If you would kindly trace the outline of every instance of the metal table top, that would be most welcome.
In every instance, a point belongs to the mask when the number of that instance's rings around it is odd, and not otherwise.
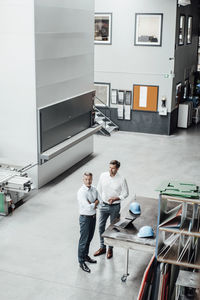
[[[141,250],[145,251],[150,252],[154,251],[156,246],[156,233],[158,204],[158,200],[156,199],[138,196],[136,201],[140,203],[141,209],[141,214],[138,218],[133,221],[133,225],[126,229],[120,229],[120,231],[116,231],[114,228],[114,225],[110,225],[103,234],[104,239],[105,243],[111,246],[117,246],[137,250]],[[154,238],[138,238],[137,234],[140,228],[146,225],[151,226],[154,230]],[[126,206],[121,212],[121,219],[127,215],[129,210],[130,201]]]

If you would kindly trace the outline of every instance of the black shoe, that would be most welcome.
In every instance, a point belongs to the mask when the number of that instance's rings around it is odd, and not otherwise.
[[[94,263],[92,264],[97,263],[97,261],[93,259],[92,259],[88,256],[86,256],[85,259],[86,262],[92,263]]]
[[[90,273],[91,271],[88,266],[87,266],[85,262],[84,263],[80,263],[80,268],[84,271]]]

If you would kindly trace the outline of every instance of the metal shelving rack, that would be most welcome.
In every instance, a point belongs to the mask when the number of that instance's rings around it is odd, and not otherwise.
[[[200,247],[200,206],[199,187],[194,184],[182,184],[175,182],[171,183],[165,183],[161,185],[159,198],[158,221],[157,231],[156,254],[157,261],[160,262],[171,264],[187,268],[200,269]],[[178,204],[181,209],[181,213],[177,216],[175,211],[174,215],[171,220],[171,221],[179,217],[179,226],[171,226],[165,223],[165,221],[169,215],[169,210],[166,209],[170,206],[175,206]]]

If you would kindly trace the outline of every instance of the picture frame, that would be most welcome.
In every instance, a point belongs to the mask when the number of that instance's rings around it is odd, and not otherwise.
[[[118,104],[124,104],[125,95],[124,90],[118,90]]]
[[[132,91],[125,91],[125,105],[131,105],[132,93]]]
[[[163,14],[161,13],[136,13],[135,16],[135,30],[134,45],[137,46],[161,46],[162,44],[162,34]]]
[[[192,42],[192,28],[193,18],[192,16],[188,16],[187,21],[187,29],[186,38],[186,42],[187,44],[191,44]]]
[[[94,43],[97,44],[104,44],[111,45],[112,43],[112,13],[95,13],[94,26]]]
[[[109,106],[110,104],[110,95],[111,85],[110,83],[100,82],[94,82],[94,87],[96,91],[95,104],[97,106]]]
[[[112,89],[111,104],[112,104],[116,105],[118,102],[118,90],[116,89]]]
[[[124,90],[112,89],[111,104],[111,106],[117,108],[117,119],[120,120],[131,120],[131,107],[132,91],[128,90]]]
[[[125,105],[124,108],[124,119],[127,120],[131,120],[131,106],[129,105]]]
[[[117,109],[117,119],[119,120],[123,120],[124,118],[124,105],[122,104],[118,104]]]
[[[185,41],[185,19],[186,19],[185,15],[180,15],[179,22],[178,40],[178,44],[179,46],[184,45]]]

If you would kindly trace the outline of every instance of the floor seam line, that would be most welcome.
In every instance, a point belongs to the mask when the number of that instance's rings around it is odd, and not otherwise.
[[[47,280],[48,279],[39,278],[29,275],[22,274],[9,271],[0,269],[0,272],[3,272],[18,276],[22,277],[26,277],[32,279],[46,282],[50,283],[54,283],[65,287],[73,288],[77,288],[82,290],[91,292],[91,288],[90,287],[87,289],[79,286],[71,285],[55,281]],[[117,297],[117,296],[113,294],[109,294],[107,293],[101,292],[102,295],[111,296]],[[93,291],[94,293],[96,292],[94,291]]]

